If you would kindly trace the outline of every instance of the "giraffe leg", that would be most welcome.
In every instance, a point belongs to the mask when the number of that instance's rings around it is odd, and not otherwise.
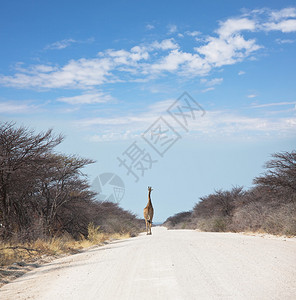
[[[148,227],[149,225],[149,235],[153,234],[152,233],[151,231],[152,223],[149,219]]]
[[[151,231],[152,225],[152,220],[150,223],[150,235],[152,235],[152,229]]]
[[[145,218],[146,228],[146,233],[148,236],[148,230],[149,224],[148,226],[148,222]]]

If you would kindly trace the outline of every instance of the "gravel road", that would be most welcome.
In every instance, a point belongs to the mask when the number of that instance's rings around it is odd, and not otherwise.
[[[0,299],[46,299],[50,300],[55,299],[85,300],[94,299],[118,299],[122,300],[141,299],[179,299],[261,299],[296,299],[296,240],[283,238],[252,236],[230,233],[204,233],[191,230],[179,230],[169,231],[162,227],[155,227],[152,236],[142,234],[138,237],[125,240],[118,240],[102,247],[98,247],[82,253],[58,259],[26,274],[0,289]]]

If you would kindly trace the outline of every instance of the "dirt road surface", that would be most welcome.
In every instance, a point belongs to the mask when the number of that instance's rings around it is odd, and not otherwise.
[[[35,299],[59,300],[64,299],[78,300],[99,299],[118,299],[122,300],[141,299],[179,299],[269,299],[296,299],[296,240],[292,239],[252,236],[230,233],[204,233],[188,230],[169,231],[162,227],[153,228],[153,236],[147,236],[142,234],[138,237],[125,240],[119,240],[105,246],[92,249],[88,251],[56,260],[28,273],[0,289],[0,300]]]

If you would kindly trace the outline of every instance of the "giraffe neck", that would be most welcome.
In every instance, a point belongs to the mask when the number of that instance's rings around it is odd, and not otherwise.
[[[149,191],[148,194],[148,205],[151,205],[151,196],[150,198],[151,191]]]

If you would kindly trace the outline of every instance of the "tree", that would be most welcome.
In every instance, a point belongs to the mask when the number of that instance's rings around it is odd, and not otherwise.
[[[95,194],[89,190],[89,186],[86,180],[82,179],[83,174],[80,170],[85,166],[94,162],[93,160],[80,158],[73,156],[51,155],[51,163],[48,163],[42,167],[42,174],[38,185],[39,191],[38,196],[40,199],[42,212],[45,222],[45,229],[50,235],[59,229],[60,231],[67,230],[70,234],[74,234],[73,228],[70,228],[70,224],[74,224],[73,216],[75,215],[77,220],[75,224],[76,229],[81,228],[77,231],[84,234],[88,224],[84,222],[83,228],[78,225],[86,210],[85,202],[89,205],[94,198]],[[81,214],[73,212],[80,206],[84,206],[81,210]],[[68,214],[66,219],[64,214]]]
[[[61,143],[63,139],[62,135],[54,136],[51,129],[43,133],[36,134],[24,127],[15,128],[15,123],[0,123],[0,200],[1,222],[5,230],[5,235],[9,235],[17,226],[25,225],[26,221],[26,209],[30,204],[26,202],[26,196],[34,193],[34,183],[37,178],[40,167],[46,160],[48,155],[54,147]]]
[[[122,209],[114,203],[100,203],[94,200],[96,193],[91,191],[87,179],[81,170],[94,160],[54,153],[54,147],[61,143],[63,139],[62,135],[54,136],[51,130],[38,134],[24,127],[16,128],[15,123],[0,123],[0,221],[2,225],[0,231],[2,238],[6,239],[15,237],[18,241],[45,237],[68,233],[74,238],[87,237],[89,223],[100,225],[105,232],[137,232],[139,228],[139,220],[131,213]]]
[[[269,161],[265,164],[265,168],[268,169],[263,175],[255,178],[254,183],[260,186],[266,187],[270,189],[275,192],[279,192],[288,196],[290,195],[289,199],[296,201],[296,151],[277,153],[272,155],[273,159]]]
[[[214,193],[204,197],[200,197],[201,201],[194,206],[193,213],[193,217],[209,217],[216,216],[227,217],[231,217],[234,209],[236,201],[242,196],[244,192],[242,187],[235,187],[230,191],[225,191],[219,190]]]

